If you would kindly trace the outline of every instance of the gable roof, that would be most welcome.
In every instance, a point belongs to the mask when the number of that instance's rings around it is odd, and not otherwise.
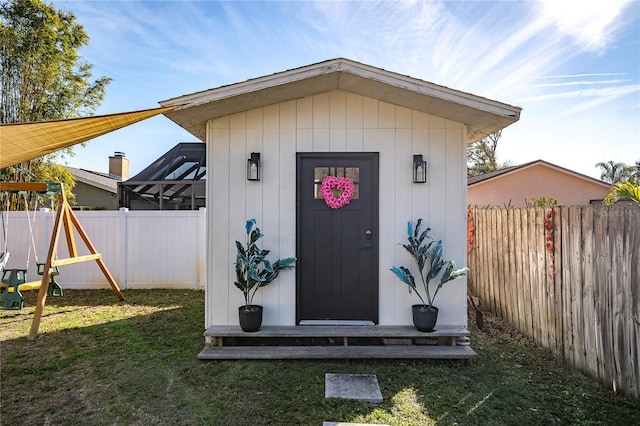
[[[75,177],[76,181],[84,183],[112,193],[117,193],[117,182],[122,180],[120,177],[110,177],[114,175],[111,175],[72,167],[64,166]]]
[[[571,175],[577,178],[601,185],[606,188],[610,188],[610,184],[583,174],[571,170],[539,159],[534,161],[515,166],[510,167],[486,173],[481,175],[470,177],[467,180],[467,185],[470,186],[491,180],[498,179],[502,176],[515,173],[533,167],[542,165],[542,166],[551,168],[560,172]]]
[[[474,141],[506,127],[519,119],[521,108],[502,103],[428,82],[342,58],[338,58],[233,84],[170,99],[159,102],[163,107],[184,105],[164,114],[169,118],[201,140],[205,141],[207,120],[251,109],[338,89],[347,91],[466,124],[468,141]]]

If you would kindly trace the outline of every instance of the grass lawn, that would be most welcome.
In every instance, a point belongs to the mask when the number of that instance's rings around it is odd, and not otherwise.
[[[636,425],[640,424],[640,402],[624,398],[584,376],[565,367],[547,351],[540,349],[498,320],[485,316],[485,332],[472,328],[472,346],[480,355],[474,362],[440,361],[299,361],[197,361],[196,356],[203,346],[204,312],[204,293],[200,291],[165,290],[125,290],[126,302],[120,302],[110,290],[66,290],[63,298],[48,298],[37,341],[26,340],[34,309],[35,295],[29,295],[26,308],[20,311],[0,311],[0,423],[4,425],[218,425],[321,425],[323,421],[383,423],[394,425],[456,424],[461,425]],[[377,375],[384,400],[379,406],[349,400],[324,400],[324,373],[364,373]]]

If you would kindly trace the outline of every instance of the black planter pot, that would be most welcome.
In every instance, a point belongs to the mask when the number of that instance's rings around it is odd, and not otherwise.
[[[240,326],[244,332],[254,332],[259,330],[261,326],[263,314],[263,306],[257,305],[244,305],[239,307],[239,318]]]
[[[434,331],[434,328],[437,321],[438,311],[437,307],[425,308],[425,306],[421,304],[412,305],[413,321],[414,325],[418,331],[429,332]]]

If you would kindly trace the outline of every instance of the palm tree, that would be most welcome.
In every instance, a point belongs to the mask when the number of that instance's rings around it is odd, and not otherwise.
[[[600,162],[595,165],[602,170],[601,176],[601,180],[613,184],[626,181],[630,175],[630,167],[624,163],[618,162],[610,161],[604,162]]]
[[[617,202],[622,199],[629,199],[634,202],[640,204],[640,183],[637,181],[628,181],[624,182],[620,182],[613,185],[610,192],[607,196],[603,201],[604,204],[609,205],[615,204]]]

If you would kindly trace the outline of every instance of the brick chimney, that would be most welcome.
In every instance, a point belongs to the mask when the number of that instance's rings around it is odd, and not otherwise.
[[[123,181],[129,179],[129,159],[126,158],[124,152],[115,152],[114,155],[109,157],[109,174],[120,177]]]

